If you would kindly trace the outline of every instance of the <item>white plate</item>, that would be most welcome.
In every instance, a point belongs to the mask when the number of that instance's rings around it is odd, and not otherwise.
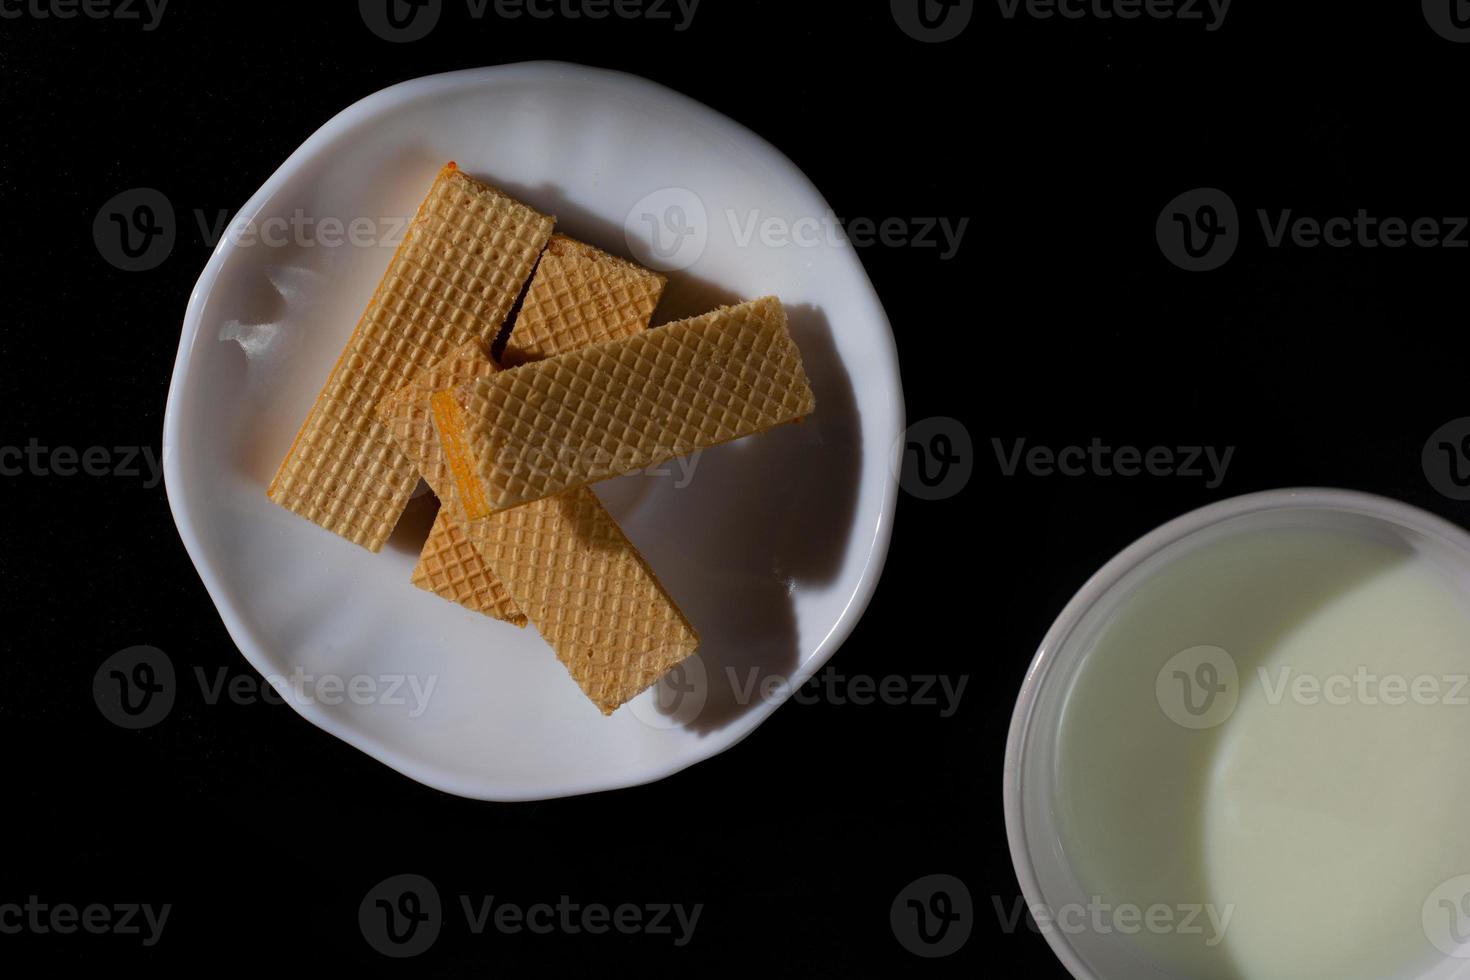
[[[308,720],[418,781],[463,796],[500,800],[540,799],[610,789],[659,779],[728,748],[755,729],[793,688],[823,665],[852,629],[873,593],[887,550],[896,497],[893,467],[904,422],[893,334],[855,251],[818,230],[831,214],[823,198],[793,164],[754,134],[696,102],[636,77],[556,63],[533,63],[447,74],[396,85],[341,112],[297,150],[239,212],[254,234],[230,234],[213,253],[189,302],[165,418],[164,466],[169,498],[183,540],[235,643]],[[696,314],[728,300],[776,293],[785,300],[819,403],[810,420],[701,454],[688,480],[680,466],[600,484],[597,491],[703,636],[698,663],[606,719],[587,701],[537,633],[494,622],[411,587],[408,580],[434,506],[418,498],[381,554],[371,554],[268,502],[264,491],[390,259],[398,216],[411,216],[439,166],[450,160],[558,219],[560,229],[615,252],[677,268],[655,322]],[[746,228],[772,217],[796,225],[802,245]],[[334,244],[354,219],[372,219],[350,237],[383,245]],[[664,225],[658,252],[645,214]],[[704,230],[677,238],[670,228]]]

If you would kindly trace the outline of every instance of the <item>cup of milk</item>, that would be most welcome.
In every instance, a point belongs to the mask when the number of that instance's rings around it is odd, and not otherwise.
[[[1011,726],[1005,770],[1005,803],[1010,850],[1028,907],[1056,954],[1078,980],[1314,980],[1470,980],[1470,533],[1400,502],[1348,491],[1305,489],[1254,494],[1213,504],[1166,524],[1127,548],[1084,584],[1046,635],[1025,680]]]

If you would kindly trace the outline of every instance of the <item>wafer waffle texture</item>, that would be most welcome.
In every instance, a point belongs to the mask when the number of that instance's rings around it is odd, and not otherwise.
[[[471,381],[454,392],[468,422],[464,437],[478,478],[465,503],[473,520],[476,506],[488,513],[505,510],[801,419],[815,410],[815,399],[779,298],[767,297]]]
[[[458,346],[477,338],[487,343],[495,338],[550,237],[553,221],[461,171],[452,163],[441,170],[269,488],[270,499],[373,552],[380,551],[402,513],[418,477],[414,466],[400,453],[373,411],[377,403]]]
[[[453,392],[445,391],[432,397],[433,416],[454,476],[453,489],[445,504],[463,524],[466,534],[590,700],[606,715],[654,683],[698,648],[699,636],[645,560],[587,486],[504,511],[486,513],[466,441],[467,419]]]
[[[666,285],[665,277],[563,235],[553,234],[534,274],[510,338],[524,357],[552,356],[583,346],[627,336],[646,327]],[[403,454],[413,461],[441,501],[447,501],[448,470],[430,417],[429,396],[496,371],[483,344],[472,340],[381,403],[376,410]],[[459,523],[448,519],[446,506],[433,526],[412,576],[413,584],[474,610],[524,627],[527,619],[468,541]],[[533,339],[522,344],[523,334]]]
[[[500,361],[507,368],[632,335],[647,327],[667,283],[664,276],[558,233],[552,235],[538,265]]]
[[[511,596],[505,585],[491,570],[448,507],[441,507],[411,577],[412,585],[470,609],[522,628],[528,624],[528,618]]]

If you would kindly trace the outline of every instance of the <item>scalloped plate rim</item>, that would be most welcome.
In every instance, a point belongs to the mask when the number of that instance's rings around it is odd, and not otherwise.
[[[781,695],[756,706],[725,727],[702,738],[700,752],[631,776],[620,774],[604,780],[545,781],[532,788],[516,784],[489,786],[407,760],[390,744],[344,722],[313,704],[283,699],[308,722],[418,783],[456,796],[483,801],[512,802],[546,800],[629,788],[656,782],[724,752],[745,739],[818,670],[822,668],[851,633],[873,597],[887,556],[898,495],[897,479],[885,481],[879,519],[874,529],[857,586],[834,625],[792,676]],[[408,102],[465,86],[546,72],[576,75],[626,87],[693,112],[728,137],[750,148],[763,162],[814,199],[825,213],[830,209],[818,189],[793,162],[762,137],[714,109],[658,83],[631,74],[556,61],[532,61],[446,72],[400,82],[358,100],[320,126],[279,166],[238,212],[237,218],[253,219],[288,179],[327,146],[360,122],[399,109]],[[237,648],[255,670],[266,673],[259,650],[270,648],[255,633],[216,574],[212,558],[201,543],[192,515],[173,488],[183,480],[172,450],[180,424],[180,383],[192,361],[190,341],[200,328],[203,308],[234,245],[227,235],[216,246],[190,294],[166,404],[163,435],[163,472],[169,506],[186,550]],[[887,345],[880,353],[894,394],[889,409],[901,430],[905,416],[895,340],[881,302],[858,256],[849,254]],[[884,462],[895,473],[901,443],[895,441]]]

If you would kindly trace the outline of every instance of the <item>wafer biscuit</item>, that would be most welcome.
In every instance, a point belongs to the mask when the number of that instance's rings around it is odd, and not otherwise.
[[[480,485],[471,507],[482,502],[487,513],[508,509],[590,483],[643,469],[677,457],[800,419],[814,410],[815,400],[779,299],[768,297],[478,379],[456,389],[456,397],[469,422],[464,435]]]
[[[542,255],[500,361],[507,368],[611,340],[630,336],[647,326],[663,292],[667,277],[558,233],[553,235]]]
[[[491,570],[448,507],[441,508],[410,579],[413,585],[472,610],[523,628],[527,625],[528,618],[511,597],[505,585]]]
[[[699,637],[647,563],[609,515],[590,488],[584,487],[495,514],[486,512],[465,439],[465,417],[453,393],[445,391],[432,398],[434,420],[454,476],[454,488],[446,504],[464,523],[466,534],[585,693],[607,715],[660,678],[697,649]]]
[[[440,172],[269,488],[270,499],[373,552],[379,551],[399,519],[418,477],[412,464],[401,455],[373,411],[378,402],[457,346],[477,337],[489,343],[497,335],[550,235],[553,221],[464,173],[451,163]]]

